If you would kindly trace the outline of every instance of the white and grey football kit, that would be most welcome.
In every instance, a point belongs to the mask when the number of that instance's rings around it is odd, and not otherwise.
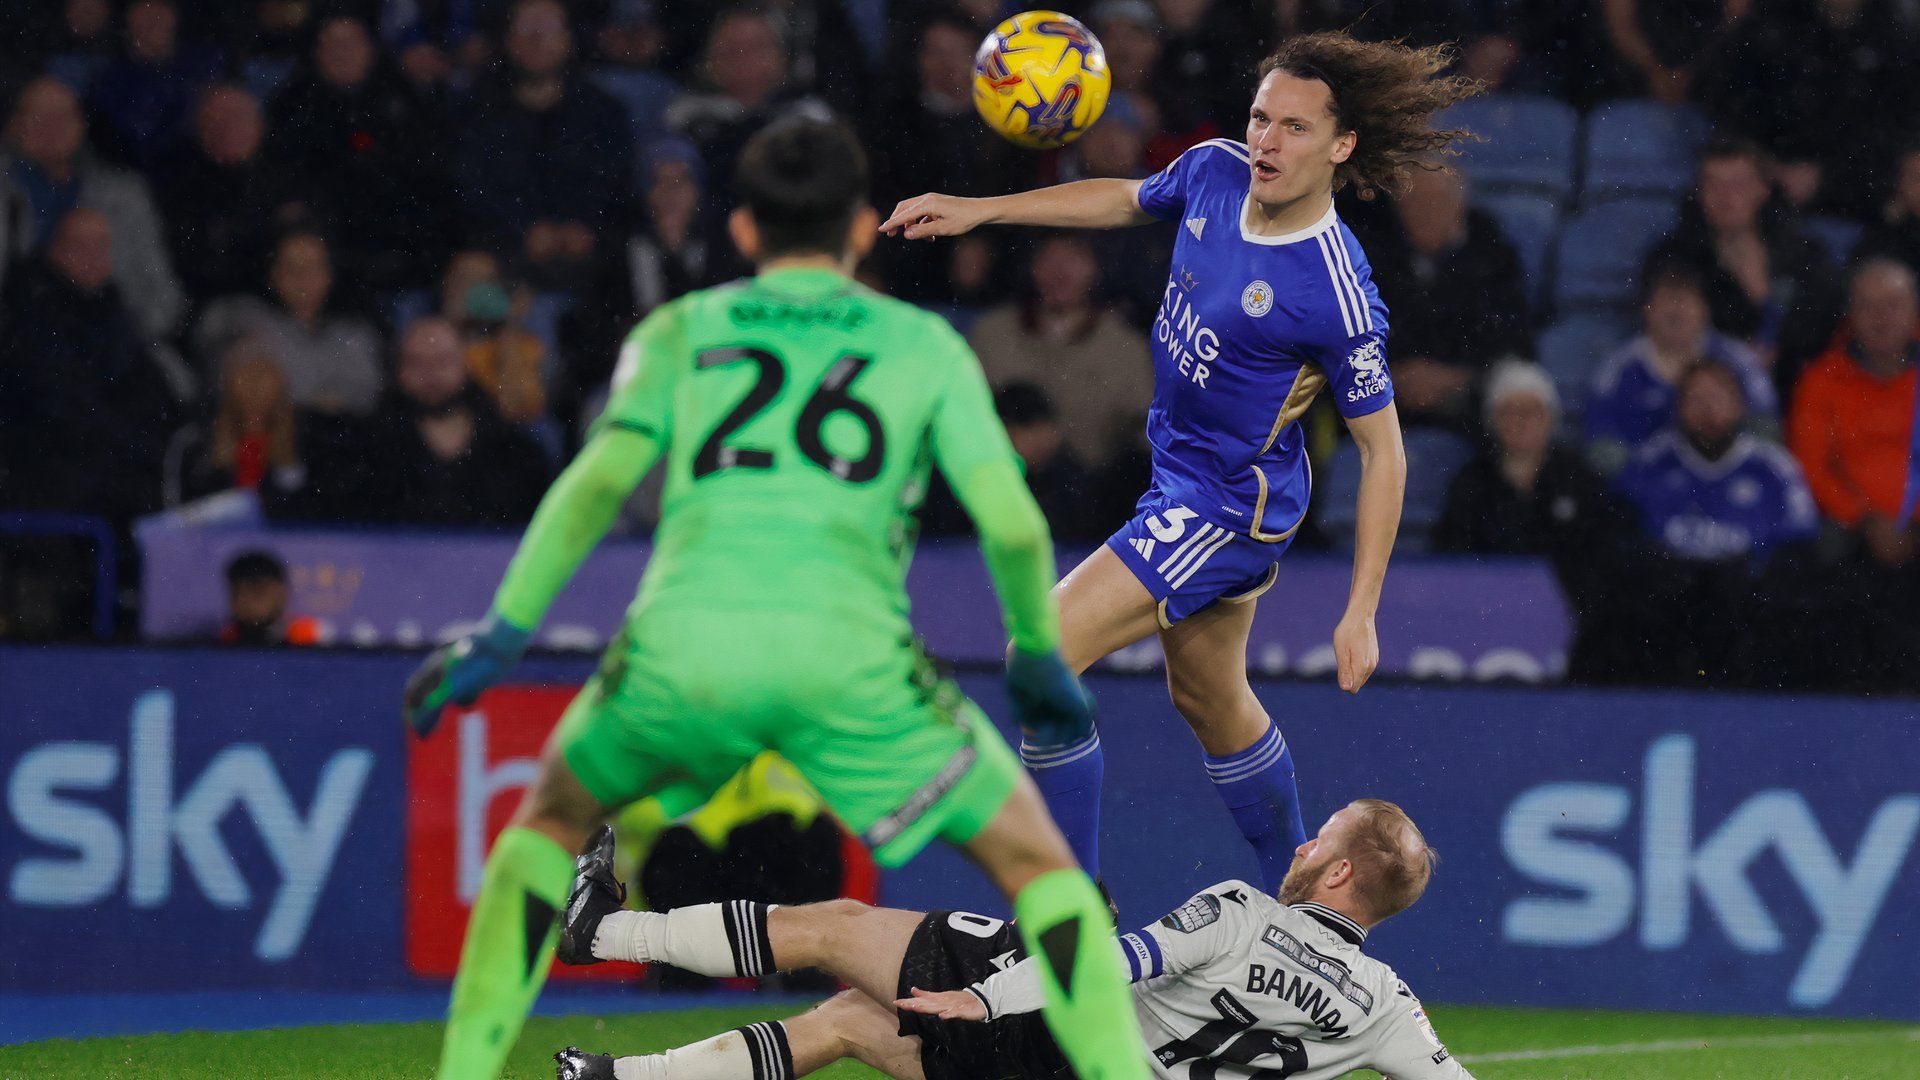
[[[1328,1080],[1359,1068],[1372,1068],[1396,1080],[1472,1080],[1437,1037],[1421,1005],[1389,966],[1362,953],[1366,931],[1346,916],[1317,903],[1286,905],[1244,881],[1228,881],[1203,891],[1156,924],[1118,939],[1133,980],[1136,1011],[1157,1075],[1165,1080],[1214,1080],[1222,1076],[1262,1080]],[[1036,968],[1025,960],[968,988],[986,1003],[991,1018],[1040,1010],[1042,999]]]

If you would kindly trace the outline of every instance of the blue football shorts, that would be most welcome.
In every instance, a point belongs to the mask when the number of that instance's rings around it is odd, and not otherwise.
[[[1151,489],[1137,504],[1135,516],[1105,541],[1157,600],[1159,624],[1165,629],[1216,603],[1247,603],[1266,592],[1278,577],[1278,559],[1292,540],[1258,542],[1239,532],[1208,522],[1190,509]]]

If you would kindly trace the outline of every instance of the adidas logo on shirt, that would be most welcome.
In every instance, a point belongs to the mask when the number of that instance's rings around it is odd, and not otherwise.
[[[1202,239],[1202,234],[1207,220],[1203,217],[1186,219],[1185,225],[1189,232],[1193,235],[1196,240]]]

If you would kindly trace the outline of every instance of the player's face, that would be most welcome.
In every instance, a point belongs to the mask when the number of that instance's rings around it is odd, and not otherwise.
[[[1328,868],[1342,858],[1343,840],[1352,815],[1344,808],[1324,822],[1317,834],[1298,847],[1294,859],[1276,896],[1284,903],[1296,903],[1310,899]]]
[[[1250,110],[1246,139],[1252,159],[1252,199],[1264,206],[1280,206],[1331,190],[1334,167],[1348,158],[1356,141],[1353,132],[1340,130],[1331,111],[1331,90],[1318,79],[1302,79],[1277,71],[1269,74],[1260,84]]]

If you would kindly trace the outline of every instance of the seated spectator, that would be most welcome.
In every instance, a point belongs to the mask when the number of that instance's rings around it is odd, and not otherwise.
[[[1622,552],[1610,574],[1615,584],[1583,618],[1571,673],[1582,680],[1695,686],[1749,685],[1769,678],[1780,656],[1779,620],[1761,617],[1778,567],[1799,563],[1806,542],[1818,533],[1817,515],[1797,465],[1780,446],[1742,432],[1745,410],[1740,378],[1726,366],[1703,362],[1690,367],[1679,380],[1674,426],[1647,446],[1618,479],[1619,490],[1638,512],[1645,545]]]
[[[222,356],[234,340],[257,337],[283,366],[295,406],[325,414],[368,415],[378,400],[383,382],[379,336],[368,322],[333,310],[334,275],[327,242],[316,233],[297,231],[282,236],[274,251],[268,277],[269,297],[230,296],[211,303],[194,331],[201,357]]]
[[[258,343],[244,338],[233,345],[224,358],[214,415],[210,421],[189,425],[174,434],[165,458],[163,504],[170,507],[218,492],[237,489],[256,491],[269,509],[302,491],[308,475],[302,456],[300,423],[288,393],[286,376],[277,360]]]
[[[833,110],[850,116],[867,110],[876,73],[871,72],[862,27],[849,15],[874,16],[882,9],[853,0],[653,0],[667,38],[665,44],[669,61],[678,72],[707,62],[717,25],[735,11],[750,10],[761,14],[778,31],[784,75],[796,93],[816,94]],[[917,4],[892,4],[911,16]],[[997,14],[984,21],[988,28],[1002,17]]]
[[[387,396],[367,438],[363,512],[380,520],[428,525],[504,526],[528,521],[543,494],[548,478],[545,457],[539,448],[501,419],[485,395],[471,383],[457,329],[444,318],[429,316],[414,321],[401,336],[395,390]]]
[[[533,297],[524,286],[508,284],[496,258],[486,251],[467,251],[454,255],[443,281],[441,312],[460,329],[470,375],[506,421],[515,424],[530,424],[547,416],[547,391],[542,379],[547,347],[522,325]]]
[[[1619,470],[1633,451],[1668,427],[1673,415],[1677,381],[1693,364],[1704,361],[1722,364],[1737,373],[1756,425],[1778,427],[1778,407],[1772,383],[1747,345],[1712,328],[1704,287],[1696,269],[1685,263],[1668,263],[1651,270],[1643,284],[1643,333],[1617,349],[1602,365],[1584,410],[1590,457],[1608,473]]]
[[[212,298],[254,289],[265,271],[272,246],[293,198],[289,181],[263,159],[264,120],[257,102],[243,87],[223,83],[204,90],[196,107],[193,137],[165,166],[158,192],[168,226],[173,259],[192,297]]]
[[[1034,385],[1059,405],[1065,441],[1082,463],[1095,470],[1107,464],[1131,429],[1139,425],[1153,394],[1153,366],[1146,340],[1093,296],[1100,269],[1088,240],[1080,234],[1058,233],[1043,240],[1033,255],[1029,272],[1033,290],[1028,300],[990,310],[976,321],[969,337],[991,383],[1000,389],[1020,381]]]
[[[1163,299],[1176,231],[1170,228],[1145,227],[1094,231],[1087,234],[1102,269],[1101,294],[1110,297],[1130,323],[1141,327],[1151,324]],[[1148,99],[1116,93],[1102,117],[1072,148],[1070,178],[1108,177],[1137,180],[1148,175],[1145,156],[1148,143],[1158,124],[1157,111]]]
[[[973,55],[981,33],[956,13],[934,15],[923,25],[917,40],[914,83],[883,108],[890,121],[876,130],[874,141],[874,202],[886,207],[930,190],[965,196],[990,196],[1011,190],[1019,151],[981,124],[972,104]],[[889,276],[900,297],[922,303],[953,304],[965,290],[954,278],[955,244],[917,244],[887,252]]]
[[[1789,421],[1789,441],[1800,462],[1822,514],[1855,533],[1874,562],[1897,567],[1912,560],[1917,539],[1914,519],[1899,520],[1911,470],[1920,468],[1913,460],[1920,389],[1920,299],[1913,270],[1888,259],[1873,259],[1861,265],[1853,275],[1845,329],[1832,346],[1809,366],[1794,393]]]
[[[1616,479],[1617,487],[1637,508],[1644,533],[1674,557],[1698,563],[1738,562],[1757,565],[1782,544],[1812,539],[1818,530],[1818,515],[1799,466],[1783,447],[1745,432],[1749,412],[1742,379],[1735,370],[1713,362],[1695,362],[1678,379],[1672,428],[1646,446]]]
[[[1662,3],[1651,0],[1599,0],[1599,13],[1611,51],[1614,96],[1646,96],[1668,105],[1682,105],[1692,97],[1701,66],[1716,55],[1715,45],[1726,37],[1747,11],[1747,0],[1696,0]]]
[[[570,387],[580,401],[605,387],[611,375],[620,344],[638,322],[657,307],[692,290],[713,286],[751,272],[723,233],[724,224],[704,196],[704,167],[697,152],[682,139],[666,138],[649,147],[648,177],[642,196],[641,214],[615,258],[606,260],[585,298],[562,317],[560,332]]]
[[[141,336],[154,341],[171,335],[185,306],[185,298],[168,256],[162,227],[146,183],[133,173],[103,165],[84,149],[87,128],[78,99],[64,83],[47,76],[29,82],[17,97],[8,123],[6,153],[0,156],[0,239],[9,258],[37,252],[46,246],[56,224],[77,206],[91,208],[104,216],[112,239],[114,283]],[[0,258],[0,273],[5,273],[6,258]]]
[[[1692,266],[1704,281],[1714,327],[1749,344],[1780,387],[1788,386],[1801,363],[1824,343],[1835,321],[1835,299],[1828,285],[1828,258],[1818,243],[1803,234],[1769,184],[1766,157],[1753,143],[1721,138],[1706,147],[1699,161],[1697,187],[1683,208],[1678,228],[1651,251],[1645,266],[1654,267],[1677,261]]]
[[[376,294],[429,280],[447,229],[445,183],[435,167],[444,146],[438,123],[402,78],[382,60],[367,24],[351,16],[336,15],[320,20],[309,51],[302,55],[284,86],[270,100],[266,157],[293,185],[293,194],[340,244],[341,263],[350,270],[349,278]]]
[[[629,186],[633,175],[630,127],[623,106],[573,70],[574,43],[565,8],[556,0],[517,0],[511,6],[504,46],[505,63],[476,87],[467,105],[454,163],[469,238],[501,252],[522,257],[538,289],[572,289],[585,282],[600,246],[625,228]]]
[[[1154,75],[1155,96],[1166,109],[1165,126],[1169,131],[1182,133],[1187,145],[1221,134],[1237,135],[1246,127],[1246,79],[1268,47],[1264,35],[1257,31],[1246,5],[1215,0],[1157,0],[1161,47],[1158,68]]]
[[[1576,452],[1552,438],[1560,417],[1560,399],[1552,381],[1536,364],[1510,359],[1497,364],[1489,373],[1484,399],[1485,426],[1492,436],[1492,447],[1468,463],[1452,481],[1430,540],[1435,551],[1491,554],[1552,556],[1565,583],[1572,574],[1591,586],[1591,554],[1617,527],[1618,509],[1601,479]],[[1578,597],[1580,590],[1570,587],[1568,592]]]
[[[1866,228],[1854,252],[1854,260],[1863,262],[1876,257],[1892,258],[1920,275],[1920,143],[1905,150],[1899,158],[1892,199],[1888,202],[1878,220]]]
[[[185,137],[188,117],[201,90],[220,74],[220,53],[210,47],[180,40],[176,0],[135,0],[124,11],[124,40],[122,52],[93,81],[90,94],[91,105],[104,124],[103,141],[119,159],[144,172],[151,172]]]
[[[225,570],[228,598],[228,619],[218,635],[220,644],[247,646],[307,646],[320,644],[321,628],[317,620],[306,616],[291,616],[288,611],[290,598],[286,566],[276,554],[262,550],[244,552],[229,561]]]
[[[1106,536],[1112,522],[1092,517],[1096,494],[1093,477],[1066,443],[1057,410],[1045,393],[1030,383],[1012,383],[995,393],[995,407],[1015,450],[1025,464],[1025,476],[1056,540],[1101,540]]]
[[[1817,163],[1830,183],[1820,190],[1816,200],[1824,212],[1864,217],[1884,189],[1883,179],[1901,140],[1911,136],[1911,121],[1917,103],[1911,9],[1904,18],[1896,10],[1905,5],[1864,0],[1814,0],[1804,3],[1755,5],[1755,13],[1740,21],[1698,93],[1718,127],[1754,139],[1771,152]]]
[[[1390,298],[1393,322],[1392,373],[1396,402],[1406,422],[1473,423],[1472,386],[1490,357],[1531,351],[1525,283],[1517,254],[1488,215],[1468,207],[1464,178],[1456,171],[1414,169],[1404,190],[1393,198],[1394,224],[1368,243],[1373,278],[1382,296]]]
[[[14,469],[6,497],[9,506],[67,510],[124,519],[154,509],[159,453],[175,419],[172,394],[114,280],[115,240],[106,214],[83,207],[69,211],[54,228],[44,255],[29,260],[7,281],[0,355],[0,442],[11,444],[4,457],[22,464]]]
[[[748,137],[778,113],[800,112],[826,116],[826,105],[789,81],[792,74],[784,29],[771,13],[747,6],[728,9],[713,22],[702,49],[698,69],[698,89],[680,98],[666,111],[666,124],[699,148],[712,189],[730,194],[733,163]]]

